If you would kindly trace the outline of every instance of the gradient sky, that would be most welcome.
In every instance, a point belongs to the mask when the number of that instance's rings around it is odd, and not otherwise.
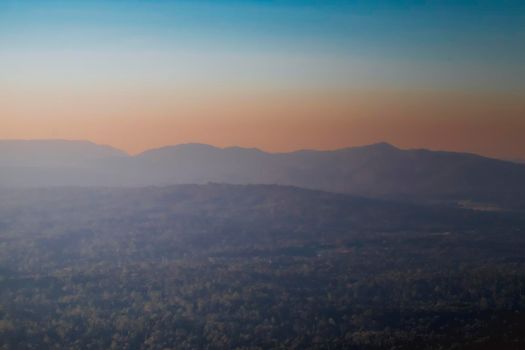
[[[292,0],[228,1],[94,0],[88,1],[0,0],[0,138],[19,139],[47,138],[84,139],[115,146],[133,153],[149,148],[186,142],[201,142],[221,146],[237,145],[279,151],[307,148],[329,149],[385,141],[404,147],[420,147],[474,152],[496,157],[525,158],[525,1],[515,0],[369,1]]]

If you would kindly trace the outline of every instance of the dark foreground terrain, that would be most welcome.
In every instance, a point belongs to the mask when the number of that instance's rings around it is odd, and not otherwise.
[[[276,186],[211,185],[134,189],[50,189],[0,190],[0,348],[7,349],[525,349],[525,215],[519,213],[479,211],[405,204]]]

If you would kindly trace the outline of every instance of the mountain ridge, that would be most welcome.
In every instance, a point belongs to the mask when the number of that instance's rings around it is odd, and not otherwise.
[[[384,142],[356,147],[350,147],[333,150],[300,150],[292,152],[270,153],[256,148],[228,147],[223,148],[197,143],[182,144],[149,150],[136,155],[129,155],[110,146],[102,146],[86,141],[68,141],[64,140],[40,141],[0,141],[0,187],[93,186],[162,186],[188,183],[277,184],[374,197],[393,197],[422,199],[467,200],[507,203],[525,203],[525,165],[468,153],[419,149],[402,149]]]
[[[383,141],[367,144],[330,149],[319,149],[303,148],[290,151],[280,151],[274,152],[265,150],[255,147],[246,147],[234,145],[222,147],[204,143],[196,142],[191,142],[175,144],[171,144],[159,147],[150,148],[138,153],[129,153],[117,147],[106,144],[100,144],[87,139],[0,139],[0,152],[3,145],[10,144],[14,145],[31,144],[44,144],[83,145],[107,149],[126,157],[134,158],[151,152],[173,150],[183,148],[188,148],[198,147],[203,149],[256,151],[261,153],[273,155],[282,155],[302,153],[306,152],[325,153],[341,152],[355,150],[376,149],[406,151],[425,151],[435,153],[457,154],[462,155],[468,155],[510,163],[518,163],[525,162],[525,159],[510,159],[493,157],[465,151],[442,150],[423,148],[402,148],[388,142]]]

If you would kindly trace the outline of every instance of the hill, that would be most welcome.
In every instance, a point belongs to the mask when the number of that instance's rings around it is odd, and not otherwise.
[[[525,197],[525,166],[518,164],[483,157],[471,154],[422,150],[402,150],[385,143],[381,143],[368,146],[349,148],[332,151],[301,151],[289,153],[271,154],[254,149],[231,148],[219,149],[203,145],[183,145],[145,152],[137,157],[140,168],[149,170],[144,176],[148,183],[170,184],[177,183],[202,183],[209,182],[282,184],[329,191],[370,196],[404,197],[422,199],[471,199],[483,201],[510,201]]]

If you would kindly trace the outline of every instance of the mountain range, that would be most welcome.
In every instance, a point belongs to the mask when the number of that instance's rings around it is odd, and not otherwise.
[[[47,140],[43,141],[7,141],[0,141],[0,187],[113,186],[160,186],[192,183],[196,184],[212,182],[236,184],[276,184],[373,197],[383,197],[412,200],[469,201],[482,202],[514,207],[525,207],[525,165],[472,154],[414,149],[406,150],[384,143],[327,151],[304,150],[286,153],[269,153],[253,148],[228,147],[220,148],[202,144],[184,144],[154,149],[132,156],[112,147],[99,145],[86,141]]]

